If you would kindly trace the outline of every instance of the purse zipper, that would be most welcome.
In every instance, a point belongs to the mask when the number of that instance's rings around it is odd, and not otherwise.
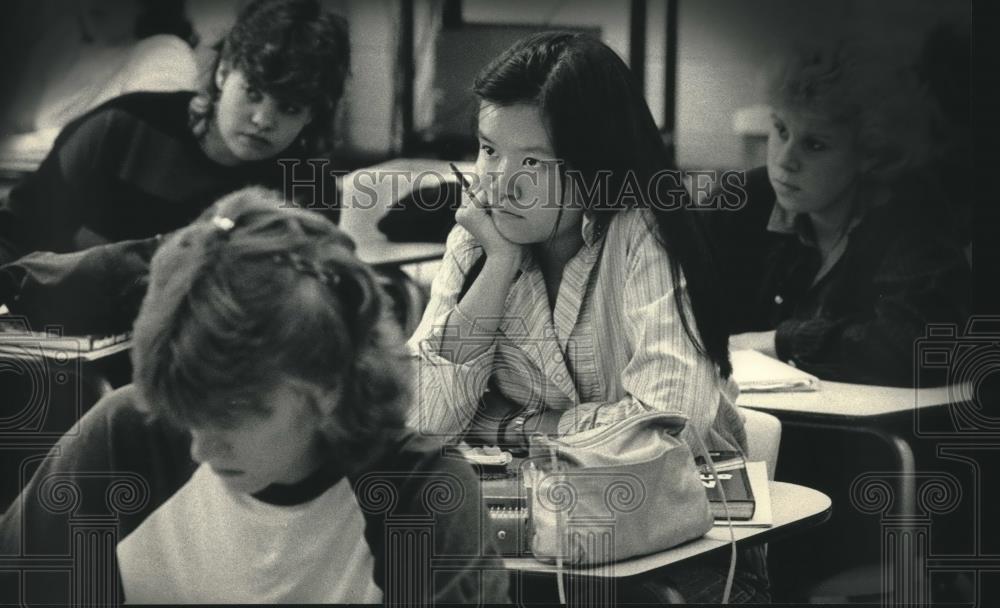
[[[622,431],[651,418],[661,416],[665,414],[675,416],[682,418],[686,426],[688,417],[679,412],[658,412],[648,412],[631,417],[626,420],[624,425],[620,426],[616,424],[609,425],[590,437],[577,443],[563,441],[557,438],[544,437],[545,443],[570,447],[587,447],[595,443],[602,441],[609,434],[613,432],[617,433]]]

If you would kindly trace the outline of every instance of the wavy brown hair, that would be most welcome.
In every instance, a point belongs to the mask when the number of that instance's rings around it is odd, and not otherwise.
[[[148,291],[135,324],[132,354],[134,381],[148,409],[184,427],[205,424],[223,425],[267,411],[268,406],[251,398],[282,381],[300,381],[318,389],[317,394],[337,395],[338,403],[317,430],[345,464],[366,462],[388,429],[402,428],[410,393],[408,361],[397,326],[386,311],[387,301],[371,269],[355,257],[353,241],[335,226],[315,213],[291,207],[278,193],[253,186],[222,198],[194,223],[170,236],[153,257]]]
[[[217,55],[205,75],[202,92],[192,99],[190,107],[192,130],[200,137],[206,132],[220,94],[214,75],[222,63],[242,73],[250,85],[284,103],[299,105],[310,109],[312,120],[301,130],[300,145],[305,155],[326,156],[333,148],[335,129],[334,123],[339,103],[343,95],[350,64],[350,48],[347,22],[343,17],[323,10],[318,0],[255,0],[241,11],[235,24],[225,37],[213,47]]]

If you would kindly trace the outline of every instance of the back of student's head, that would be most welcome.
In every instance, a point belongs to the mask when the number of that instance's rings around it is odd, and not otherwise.
[[[698,330],[689,325],[687,315],[680,316],[686,332],[696,346],[718,365],[722,376],[729,376],[728,338],[723,327],[718,277],[700,224],[687,207],[688,197],[634,75],[619,56],[603,42],[587,34],[566,32],[546,32],[521,39],[481,70],[474,83],[474,93],[485,103],[501,105],[530,104],[538,106],[556,157],[564,163],[563,184],[567,204],[582,204],[601,232],[606,229],[615,212],[638,206],[652,209],[660,240],[670,259],[669,271],[678,285],[683,274],[688,290],[675,289],[675,301],[680,311],[691,310]]]
[[[360,462],[375,449],[387,430],[401,427],[408,396],[408,372],[397,327],[384,312],[386,301],[371,270],[353,255],[353,242],[332,223],[309,211],[291,208],[278,193],[250,187],[223,198],[194,223],[169,237],[156,253],[151,266],[150,285],[134,327],[132,356],[135,384],[150,410],[185,427],[209,424],[224,425],[256,411],[252,397],[289,380],[314,388],[317,394],[333,395],[340,402],[318,430],[339,453]]]
[[[766,101],[772,106],[792,112],[800,112],[848,127],[856,145],[856,151],[866,168],[861,178],[870,184],[890,185],[905,174],[926,164],[930,150],[930,104],[926,92],[918,83],[911,61],[894,55],[881,43],[871,39],[818,32],[813,40],[798,43],[789,51],[772,60],[765,70]]]
[[[215,77],[219,65],[223,64],[242,73],[250,86],[283,102],[310,108],[312,119],[302,132],[302,142],[306,153],[325,154],[332,148],[335,113],[343,95],[350,64],[350,48],[347,22],[343,17],[323,9],[320,0],[256,0],[242,9],[229,33],[215,46],[216,58],[206,76],[204,92],[192,102],[192,117],[199,132],[198,122],[210,118],[220,94]]]

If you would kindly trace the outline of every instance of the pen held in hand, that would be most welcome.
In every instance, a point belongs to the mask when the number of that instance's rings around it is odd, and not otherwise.
[[[454,163],[449,162],[449,165],[454,174],[459,180],[464,192],[470,196],[473,200],[477,200],[471,190],[471,186],[463,173],[458,169]],[[491,209],[487,206],[485,210],[487,215],[491,215]]]

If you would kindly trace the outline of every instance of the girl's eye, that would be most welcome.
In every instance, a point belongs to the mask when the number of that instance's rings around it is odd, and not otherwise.
[[[495,150],[490,146],[486,144],[481,144],[480,146],[480,150],[486,154],[488,156],[492,156],[495,152]]]
[[[778,136],[782,139],[787,139],[787,132],[784,125],[781,123],[773,122],[773,127]]]
[[[806,149],[810,151],[817,152],[828,150],[828,146],[823,142],[815,139],[809,138],[804,143]]]
[[[304,107],[297,105],[292,104],[288,104],[281,107],[281,112],[288,116],[296,116],[302,113]]]
[[[526,157],[522,164],[527,167],[531,168],[535,168],[539,167],[541,163],[538,159],[530,157]]]
[[[248,87],[245,89],[246,97],[253,102],[257,102],[262,100],[263,96],[261,92],[256,89],[251,87]]]

